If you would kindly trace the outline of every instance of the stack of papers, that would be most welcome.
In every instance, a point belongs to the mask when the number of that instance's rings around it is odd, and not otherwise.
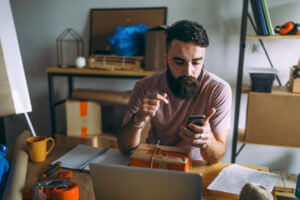
[[[265,187],[268,191],[272,192],[273,189],[276,184],[280,178],[280,176],[278,175],[266,172],[259,171],[245,167],[243,167],[235,164],[224,168],[208,187],[207,189],[225,192],[235,194],[240,194],[241,188],[246,184],[250,182],[254,183],[259,184]]]

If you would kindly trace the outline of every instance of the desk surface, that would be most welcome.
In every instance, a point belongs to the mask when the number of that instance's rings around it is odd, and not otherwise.
[[[46,161],[40,164],[29,162],[27,171],[26,180],[26,188],[30,187],[37,183],[38,177],[49,168],[49,163],[55,160],[70,150],[73,146],[61,145],[57,144],[54,149],[49,155]],[[193,163],[193,167],[190,170],[191,173],[203,173],[203,188],[206,188],[213,180],[223,168],[230,165],[229,163],[219,163],[214,165],[206,166],[200,166],[196,164],[198,163]],[[90,179],[90,174],[85,172],[73,171],[73,181],[79,183],[79,188],[80,199],[91,199],[91,200],[95,199],[94,196],[91,178]],[[222,192],[212,191],[207,190],[203,189],[203,199],[238,199],[237,195],[230,194]],[[254,167],[248,166],[248,167],[256,169],[263,171],[269,171],[267,167]],[[66,169],[59,169],[57,172],[49,177],[54,179],[59,171],[63,171]],[[80,183],[85,183],[81,185]]]
[[[81,68],[82,69],[74,68],[69,68],[53,67],[49,67],[47,68],[47,72],[48,74],[65,75],[83,75],[90,76],[88,75],[101,76],[105,76],[124,77],[144,77],[152,74],[156,71],[148,71],[144,70],[136,71],[114,70],[101,70],[97,69]]]

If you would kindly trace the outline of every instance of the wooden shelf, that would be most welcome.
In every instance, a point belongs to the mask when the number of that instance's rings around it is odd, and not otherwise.
[[[273,86],[272,91],[273,92],[289,92],[287,87],[283,86]],[[242,89],[242,93],[249,93],[251,90],[251,85],[243,85]]]
[[[300,35],[278,35],[270,36],[254,35],[248,35],[247,34],[246,39],[300,39]]]
[[[105,76],[125,77],[142,77],[150,75],[154,73],[156,72],[154,71],[148,71],[144,70],[136,71],[125,71],[118,70],[114,71],[106,70],[93,69],[85,68],[80,69],[76,68],[70,68],[52,67],[48,67],[47,69],[47,73],[61,75],[65,74],[70,75],[86,75]]]

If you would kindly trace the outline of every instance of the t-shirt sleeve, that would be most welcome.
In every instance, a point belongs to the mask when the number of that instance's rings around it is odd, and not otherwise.
[[[213,131],[216,132],[221,132],[228,131],[230,127],[231,108],[232,100],[232,93],[230,85],[226,83],[226,84],[216,87],[212,94],[211,99],[211,103],[210,107],[216,109],[216,112],[212,117],[210,121],[211,126]]]
[[[128,108],[125,114],[123,119],[122,126],[123,126],[128,123],[132,115],[137,112],[140,107],[143,97],[144,96],[143,89],[142,85],[138,82],[137,82],[134,87],[132,91],[128,105]]]

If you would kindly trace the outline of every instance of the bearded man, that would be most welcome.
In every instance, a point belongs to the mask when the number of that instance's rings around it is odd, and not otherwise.
[[[193,160],[201,160],[207,163],[212,164],[220,161],[225,153],[226,149],[226,144],[230,123],[230,119],[232,92],[229,84],[220,78],[204,69],[204,63],[206,52],[209,42],[205,29],[199,23],[186,20],[182,20],[177,22],[166,30],[166,50],[164,57],[166,68],[140,80],[136,83],[131,95],[127,112],[124,118],[122,128],[118,135],[118,142],[119,148],[124,154],[128,153],[140,144],[142,130],[148,121],[152,124],[146,141],[147,143],[156,144],[172,146],[178,146],[190,149],[190,155]],[[206,117],[201,125],[192,123],[186,125],[189,115],[205,114]]]

